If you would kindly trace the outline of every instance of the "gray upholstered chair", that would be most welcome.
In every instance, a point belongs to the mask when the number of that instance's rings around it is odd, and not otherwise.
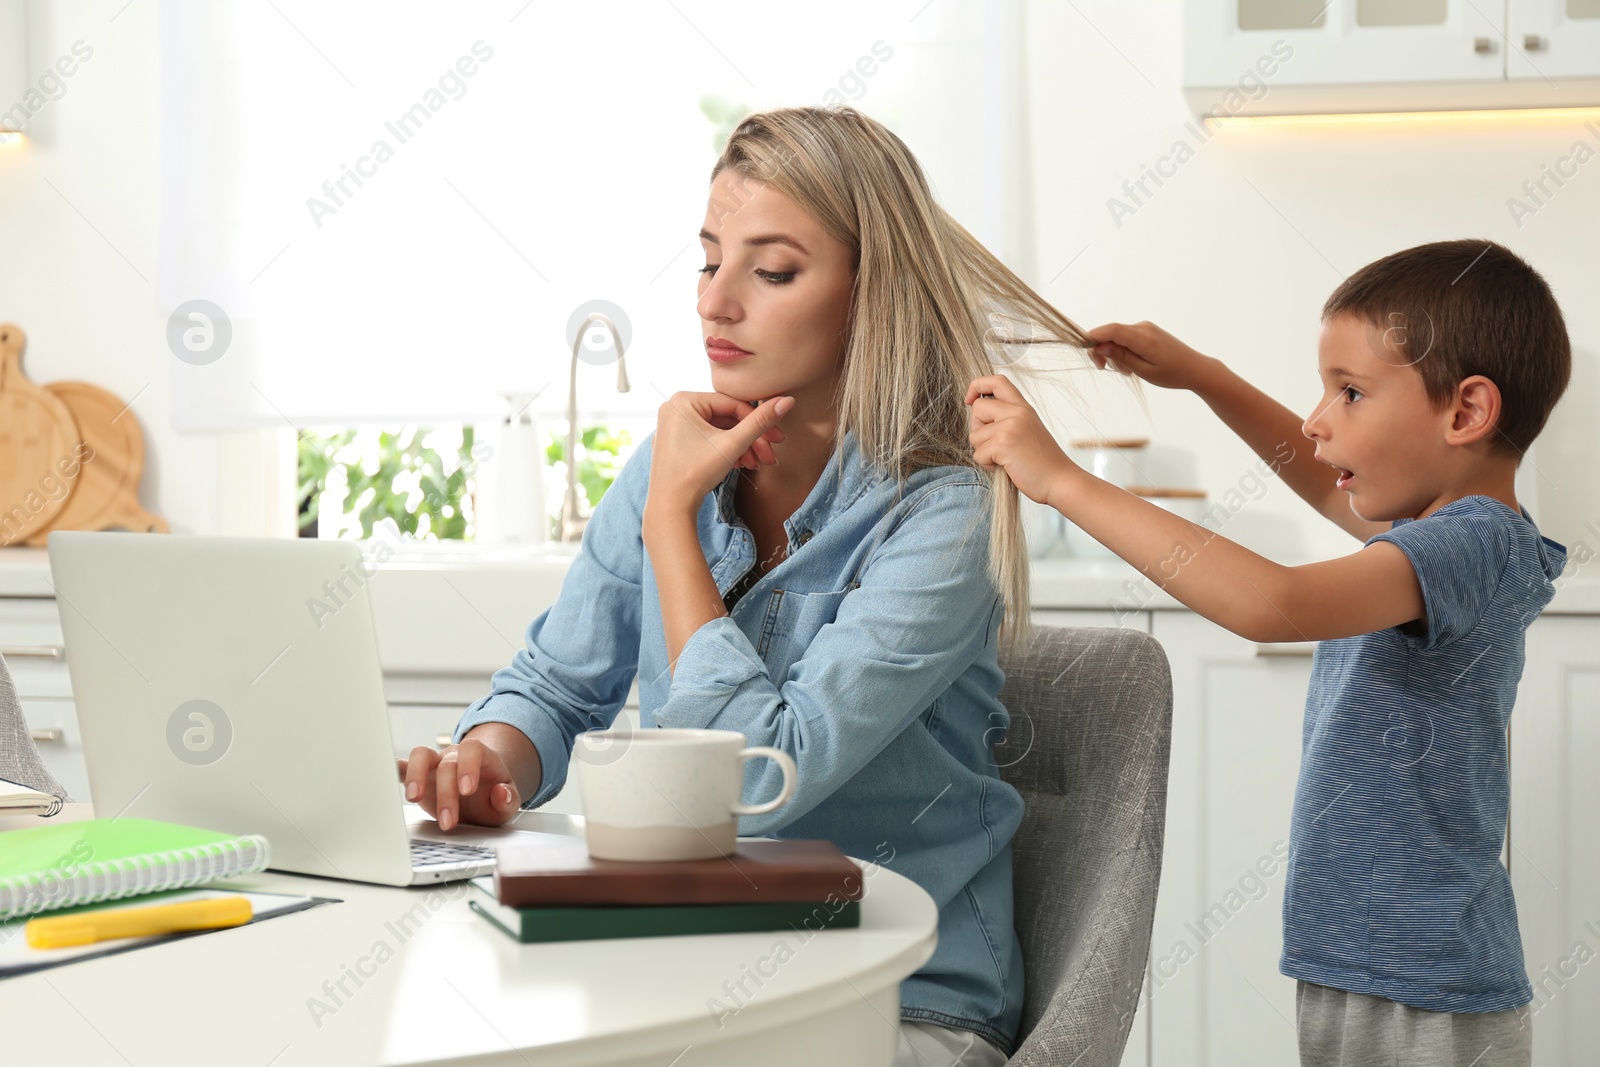
[[[995,749],[1002,777],[1022,793],[1028,808],[1013,842],[1015,923],[1025,960],[1026,993],[1013,1067],[1117,1067],[1123,1054],[1147,964],[1162,855],[1173,688],[1167,658],[1159,643],[1147,634],[1126,629],[1038,627],[1023,662],[1008,662],[1002,698],[1012,717],[1005,743]]]
[[[0,778],[31,789],[54,794],[64,801],[69,799],[66,791],[43,764],[24,717],[15,688],[4,659],[0,657]]]

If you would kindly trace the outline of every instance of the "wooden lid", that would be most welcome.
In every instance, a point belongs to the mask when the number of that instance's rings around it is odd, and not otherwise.
[[[1086,438],[1070,440],[1070,447],[1077,449],[1133,449],[1147,447],[1151,441],[1147,438]]]
[[[1131,485],[1126,487],[1127,491],[1142,497],[1185,498],[1206,498],[1205,490],[1181,487],[1160,487],[1140,485]]]

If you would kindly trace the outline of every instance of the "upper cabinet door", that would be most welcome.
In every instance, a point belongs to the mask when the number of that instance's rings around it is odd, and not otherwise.
[[[1273,85],[1332,85],[1503,80],[1505,76],[1504,0],[1269,0],[1189,0],[1186,9],[1186,87],[1233,87],[1253,68],[1270,98]],[[1276,69],[1269,76],[1258,62],[1265,56]]]
[[[1509,41],[1507,71],[1510,79],[1600,78],[1600,0],[1509,0],[1507,37]]]

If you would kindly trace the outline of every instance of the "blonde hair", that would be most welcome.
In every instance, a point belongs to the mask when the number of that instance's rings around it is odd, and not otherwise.
[[[853,304],[838,402],[837,435],[852,431],[869,463],[902,479],[918,469],[943,465],[975,467],[963,398],[972,379],[1002,369],[1028,369],[1012,358],[1005,346],[1051,343],[1087,348],[1093,344],[1085,332],[1031,289],[937,203],[913,154],[893,132],[849,106],[779,108],[746,116],[734,130],[712,172],[713,181],[726,167],[772,187],[800,205],[831,235],[855,248],[857,259]],[[1018,494],[1002,469],[991,473],[992,505],[989,570],[1005,604],[1001,643],[1010,653],[1025,649],[1030,629],[1028,558]]]

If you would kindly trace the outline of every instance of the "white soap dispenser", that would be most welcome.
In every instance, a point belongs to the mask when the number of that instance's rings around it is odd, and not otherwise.
[[[513,391],[499,394],[508,401],[508,409],[501,425],[499,449],[495,457],[496,469],[493,514],[493,541],[510,545],[535,545],[548,541],[548,525],[543,478],[546,448],[532,407],[543,388],[537,392]]]

